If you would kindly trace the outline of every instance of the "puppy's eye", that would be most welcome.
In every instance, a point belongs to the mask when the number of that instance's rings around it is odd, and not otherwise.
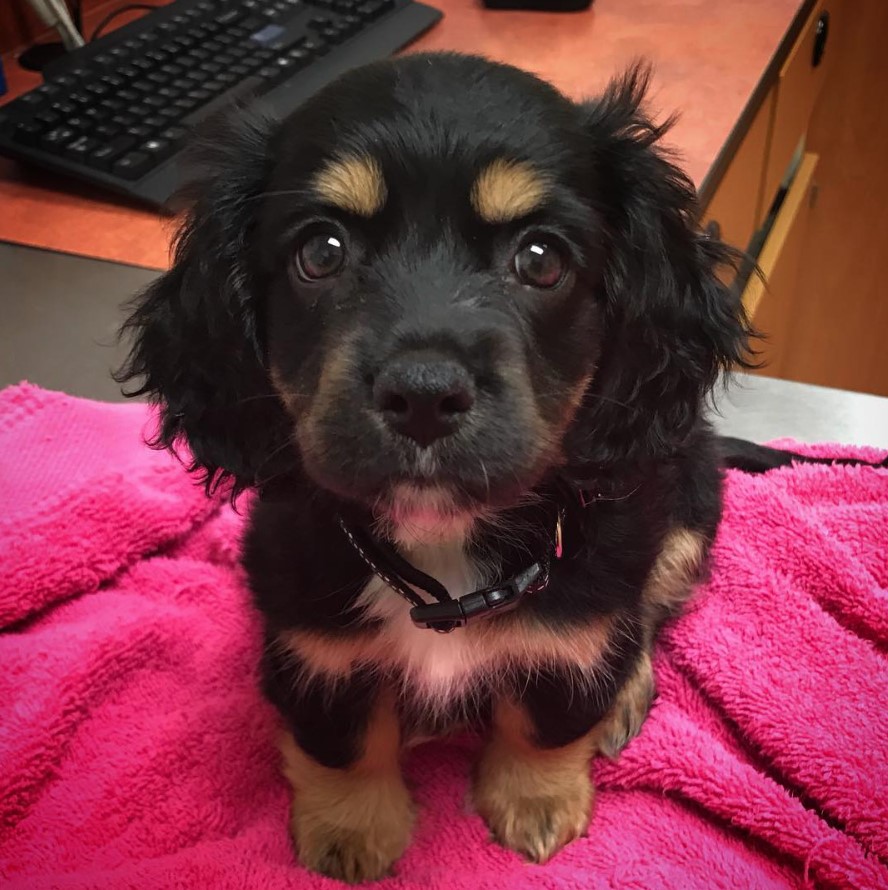
[[[567,271],[567,261],[563,252],[558,245],[541,239],[535,239],[526,242],[515,255],[513,262],[514,271],[519,280],[524,284],[535,288],[550,289],[558,285],[562,280]]]
[[[315,232],[302,241],[297,250],[297,265],[300,276],[305,280],[312,281],[329,277],[339,272],[345,263],[345,247],[343,238],[339,234],[329,231]]]

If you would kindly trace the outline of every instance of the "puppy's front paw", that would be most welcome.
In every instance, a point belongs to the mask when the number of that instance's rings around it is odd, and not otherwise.
[[[366,806],[369,801],[343,799],[321,809],[301,806],[298,800],[294,801],[291,819],[291,830],[301,862],[310,870],[350,883],[379,879],[387,874],[409,844],[414,818],[414,811],[406,791],[400,794],[389,789],[387,794],[376,796],[378,806]]]
[[[525,796],[504,794],[494,781],[477,780],[473,798],[478,812],[485,820],[495,840],[502,845],[514,850],[533,862],[544,863],[568,843],[585,834],[588,827],[593,797],[593,787],[588,775],[577,775],[571,788],[559,787],[557,795]]]
[[[594,728],[592,736],[594,745],[598,752],[610,758],[616,758],[623,749],[639,732],[649,712],[655,693],[654,676],[649,656],[646,652],[639,661],[634,671],[618,693],[608,715]]]

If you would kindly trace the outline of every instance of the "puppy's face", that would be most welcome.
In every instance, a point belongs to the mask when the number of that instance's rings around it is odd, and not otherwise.
[[[417,510],[476,513],[488,506],[508,504],[534,485],[543,471],[563,461],[562,441],[593,375],[603,334],[600,287],[603,233],[584,156],[589,146],[578,109],[543,83],[512,69],[486,66],[470,97],[463,69],[401,72],[389,65],[342,80],[288,119],[274,141],[275,161],[261,215],[257,255],[265,277],[265,340],[272,381],[288,412],[306,470],[320,484],[344,496],[361,499],[393,518]]]
[[[529,74],[474,58],[434,55],[409,57],[361,68],[327,87],[280,124],[248,118],[203,144],[203,176],[177,245],[174,267],[139,297],[129,323],[135,346],[119,379],[143,378],[141,389],[162,406],[158,445],[189,445],[193,469],[204,472],[208,486],[229,479],[237,490],[303,471],[322,487],[397,521],[424,512],[458,519],[514,502],[554,466],[575,474],[608,471],[676,453],[698,423],[701,399],[720,367],[741,363],[748,333],[737,295],[723,288],[714,272],[728,250],[695,231],[693,187],[656,144],[663,132],[640,109],[647,76],[637,68],[613,83],[599,100],[577,105]]]

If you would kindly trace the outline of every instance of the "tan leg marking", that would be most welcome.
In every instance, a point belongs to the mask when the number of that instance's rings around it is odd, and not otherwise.
[[[645,586],[644,600],[654,612],[658,610],[668,614],[673,612],[688,599],[696,581],[706,553],[706,539],[700,534],[681,527],[676,527],[666,536],[660,553]]]
[[[655,690],[653,673],[649,655],[646,651],[641,657],[632,674],[620,689],[608,714],[596,725],[591,734],[594,747],[596,751],[610,758],[616,758],[622,750],[640,731],[650,709]]]
[[[322,766],[307,756],[288,732],[282,740],[283,770],[294,791],[290,827],[302,863],[311,870],[351,883],[378,879],[386,874],[408,845],[415,817],[414,809],[399,767],[400,732],[392,698],[386,696],[375,711],[367,731],[364,750],[359,760],[347,769],[333,769]]]
[[[514,704],[500,703],[495,710],[493,735],[475,769],[473,792],[475,806],[499,843],[520,853],[535,862],[544,863],[566,844],[584,834],[588,826],[594,793],[590,775],[591,743],[588,736],[559,749],[540,749],[533,743],[530,725],[525,713]]]

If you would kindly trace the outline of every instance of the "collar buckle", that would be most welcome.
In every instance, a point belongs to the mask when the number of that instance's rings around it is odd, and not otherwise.
[[[540,563],[535,563],[517,576],[504,582],[466,594],[458,599],[414,606],[409,613],[415,626],[446,633],[496,614],[512,611],[517,607],[526,593],[542,589],[548,583],[548,573]]]

